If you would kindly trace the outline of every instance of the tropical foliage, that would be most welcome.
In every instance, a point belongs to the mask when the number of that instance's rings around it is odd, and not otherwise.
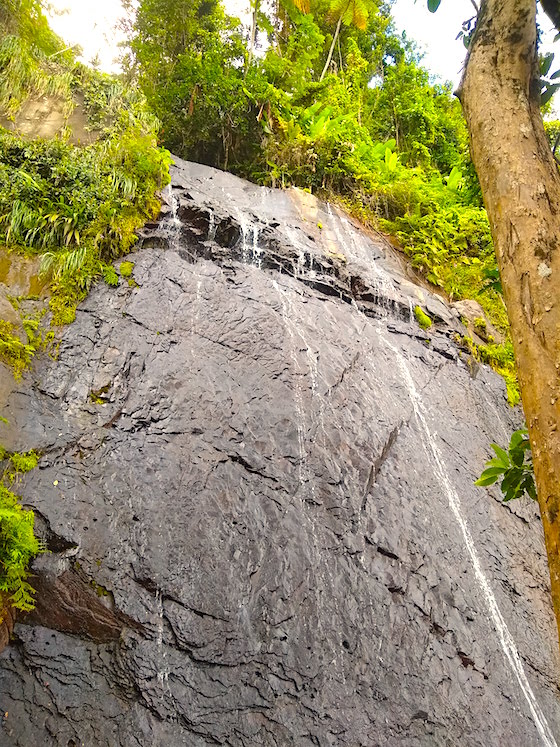
[[[476,297],[495,326],[507,336],[507,319],[496,280],[497,271],[488,221],[468,152],[466,129],[459,105],[448,85],[433,84],[411,45],[393,32],[389,4],[378,0],[282,0],[266,13],[260,3],[252,3],[252,27],[249,32],[235,19],[227,16],[219,0],[140,0],[132,28],[127,68],[130,77],[137,77],[151,107],[162,122],[163,144],[178,155],[230,170],[259,183],[275,186],[299,186],[339,202],[363,221],[391,234],[408,257],[419,279],[443,289],[452,300]],[[500,370],[515,380],[513,359],[497,350],[490,360],[501,359]],[[516,400],[515,387],[510,386],[511,400]]]
[[[98,73],[74,61],[72,54],[50,30],[37,2],[20,3],[14,1],[11,15],[0,16],[5,29],[15,31],[0,38],[0,108],[7,117],[14,117],[25,98],[31,95],[50,94],[63,102],[66,114],[70,114],[79,99],[87,117],[87,127],[97,135],[89,146],[79,147],[70,143],[71,131],[65,130],[56,139],[31,141],[0,128],[0,242],[9,250],[42,257],[42,271],[51,276],[53,293],[51,304],[55,324],[72,321],[76,303],[86,294],[94,280],[107,274],[107,265],[131,248],[136,239],[136,230],[159,210],[156,192],[168,181],[169,155],[157,147],[156,134],[159,124],[138,89],[110,76]],[[18,350],[12,339],[9,353],[22,361],[28,357],[29,349]],[[9,331],[4,324],[2,348],[6,357]]]
[[[167,180],[168,158],[154,148],[152,138],[135,125],[122,128],[115,127],[110,135],[86,148],[80,148],[60,140],[32,142],[6,132],[0,132],[0,237],[9,249],[42,256],[42,271],[51,275],[53,295],[51,302],[55,323],[64,323],[72,320],[76,303],[87,293],[93,281],[104,274],[108,263],[130,250],[136,239],[135,230],[157,212],[159,206],[154,193]]]

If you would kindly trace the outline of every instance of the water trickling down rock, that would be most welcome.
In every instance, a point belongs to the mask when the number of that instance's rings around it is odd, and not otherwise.
[[[159,225],[145,229],[133,266],[137,287],[95,288],[64,335],[58,362],[42,361],[9,398],[1,439],[8,448],[42,450],[41,464],[21,485],[53,552],[35,564],[42,601],[34,615],[17,623],[15,642],[0,656],[0,744],[10,746],[290,745],[414,747],[438,745],[553,747],[560,731],[557,646],[540,522],[533,504],[502,505],[496,494],[473,487],[493,442],[517,426],[520,414],[508,408],[502,380],[482,366],[474,379],[452,343],[458,317],[442,300],[413,284],[381,238],[367,235],[337,210],[300,191],[263,190],[227,174],[177,160]],[[429,331],[420,331],[410,312],[419,303],[435,321]],[[103,387],[107,403],[98,405],[89,395]]]

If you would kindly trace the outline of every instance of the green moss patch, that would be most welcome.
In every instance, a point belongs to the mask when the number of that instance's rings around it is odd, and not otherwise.
[[[130,278],[132,275],[134,267],[134,263],[129,261],[124,261],[120,263],[119,268],[120,275],[124,278]]]
[[[417,305],[414,309],[414,314],[417,321],[420,327],[425,330],[432,326],[432,321],[430,317],[423,311],[421,307]]]

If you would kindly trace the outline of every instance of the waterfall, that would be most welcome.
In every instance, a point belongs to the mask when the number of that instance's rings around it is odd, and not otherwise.
[[[473,538],[463,515],[459,496],[451,482],[441,450],[436,440],[436,434],[431,431],[427,418],[427,412],[413,379],[406,361],[402,354],[387,338],[381,329],[380,336],[384,343],[393,353],[412,404],[415,416],[424,434],[434,466],[434,471],[448,500],[450,510],[458,525],[477,581],[500,641],[501,647],[515,677],[527,702],[539,734],[545,747],[558,747],[546,718],[539,705],[525,673],[516,645],[500,610],[495,596],[482,568]]]
[[[253,235],[252,250],[252,259],[254,264],[260,269],[262,266],[262,259],[263,251],[259,245],[259,230],[257,225],[253,223],[252,228]]]
[[[311,279],[315,278],[315,272],[313,268],[313,255],[309,252],[307,252],[300,238],[296,229],[289,225],[285,225],[284,228],[285,233],[293,248],[297,249],[298,254],[296,263],[294,265],[293,275],[298,279],[305,277]],[[306,273],[306,264],[309,263],[309,267]]]
[[[214,211],[211,209],[209,209],[209,219],[208,236],[208,240],[213,241],[216,236],[217,226]]]
[[[296,412],[296,424],[300,454],[299,467],[299,484],[308,486],[310,500],[315,503],[315,485],[309,468],[307,451],[305,441],[305,411],[302,391],[299,381],[294,390],[294,401]],[[274,277],[271,281],[280,301],[284,325],[290,339],[290,356],[295,374],[300,373],[296,352],[296,331],[291,317],[293,312],[289,295],[278,283]]]
[[[161,223],[167,230],[169,237],[169,244],[172,249],[176,250],[179,249],[181,229],[182,225],[178,213],[179,204],[170,184],[166,188],[167,193],[166,200],[171,209],[171,220],[166,219]]]
[[[367,246],[362,236],[352,228],[347,218],[339,216],[333,212],[330,203],[327,203],[327,210],[329,217],[329,221],[333,228],[338,243],[344,255],[358,261],[366,270],[370,270],[374,274],[370,278],[372,285],[376,304],[379,308],[382,316],[387,316],[393,306],[394,290],[393,281],[389,275],[378,263]]]
[[[262,259],[263,251],[259,244],[259,226],[249,218],[238,208],[236,212],[241,230],[242,246],[242,262],[245,264],[253,264],[260,269],[262,266]]]

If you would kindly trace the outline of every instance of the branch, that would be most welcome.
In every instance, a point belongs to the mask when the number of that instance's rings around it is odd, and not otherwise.
[[[479,7],[475,0],[471,0],[471,2],[478,16],[479,11]]]
[[[48,56],[48,59],[51,59],[59,55],[76,48],[80,46],[78,44],[74,44],[58,51]]]

